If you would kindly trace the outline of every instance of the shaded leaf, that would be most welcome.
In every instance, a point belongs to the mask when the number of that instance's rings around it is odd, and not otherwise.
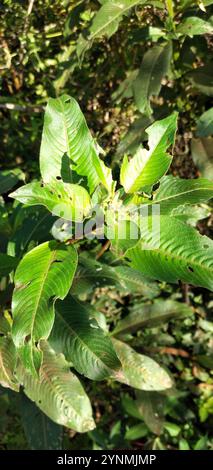
[[[138,410],[141,416],[143,416],[144,421],[150,430],[155,434],[160,435],[162,431],[163,427],[163,418],[164,404],[165,398],[162,394],[154,392],[150,392],[136,391],[136,399],[137,397],[136,403]]]
[[[115,0],[113,1],[107,0],[98,11],[94,17],[91,26],[90,26],[88,35],[86,40],[82,34],[78,40],[77,49],[78,57],[81,58],[94,40],[101,37],[105,36],[110,37],[118,30],[119,24],[122,19],[124,15],[128,13],[130,9],[137,5],[146,3],[146,0],[122,0],[122,2],[119,0]]]
[[[140,112],[146,114],[150,115],[152,111],[150,105],[150,98],[153,96],[158,96],[161,88],[161,83],[162,79],[168,72],[169,67],[171,62],[172,52],[172,44],[171,42],[163,44],[158,44],[153,47],[147,51],[144,55],[143,59],[138,75],[135,80],[133,84],[133,89],[134,97],[136,105]]]
[[[137,304],[133,307],[133,311],[123,319],[119,321],[112,333],[114,335],[118,335],[127,333],[134,332],[143,327],[152,327],[167,322],[173,318],[184,317],[193,313],[193,309],[189,306],[185,304],[175,301],[171,299],[165,300],[160,299],[151,304],[144,304],[137,306]]]
[[[76,300],[69,295],[63,302],[57,302],[56,307],[56,318],[53,330],[50,339],[50,343],[55,350],[64,354],[67,361],[71,362],[78,372],[93,380],[101,380],[111,375],[115,371],[120,369],[121,364],[117,357],[110,339],[99,326],[93,316],[92,308]]]
[[[195,36],[196,35],[211,34],[213,33],[213,29],[212,24],[208,22],[203,20],[202,18],[196,17],[188,17],[183,19],[176,29],[176,34],[187,35],[191,37]]]
[[[201,137],[207,137],[213,134],[213,107],[203,113],[200,117],[197,122],[196,135],[196,136]]]
[[[133,441],[141,438],[146,436],[148,433],[148,429],[145,423],[140,423],[131,427],[126,431],[125,435],[125,439],[128,440]]]
[[[16,350],[12,340],[9,336],[7,337],[0,337],[0,382],[1,386],[12,389],[12,390],[17,391],[19,390],[19,386],[16,382],[13,375],[15,366],[16,364]]]
[[[132,262],[132,266],[151,278],[169,282],[176,283],[180,280],[184,282],[208,288],[213,291],[213,241],[206,236],[202,236],[193,228],[174,217],[170,217],[162,215],[160,218],[160,232],[158,228],[150,232],[145,226],[141,228],[141,240],[138,245],[127,252],[127,256]]]
[[[199,67],[190,72],[189,72],[188,76],[190,81],[191,81],[192,85],[202,93],[206,94],[208,96],[213,96],[213,65],[210,63],[200,67]]]
[[[192,139],[191,146],[191,148],[193,160],[203,176],[207,178],[213,179],[213,137],[197,139]]]
[[[14,168],[16,169],[8,170],[4,170],[0,172],[0,194],[2,194],[6,193],[17,184],[19,180],[24,180],[24,173],[18,168]]]

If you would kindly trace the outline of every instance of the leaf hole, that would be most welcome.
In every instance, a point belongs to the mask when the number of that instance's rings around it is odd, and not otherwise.
[[[56,180],[61,180],[62,179],[61,176],[56,176]]]
[[[208,244],[204,244],[203,247],[204,249],[208,249],[209,247],[209,245]]]
[[[188,270],[193,273],[194,271],[194,269],[190,266],[188,266]]]
[[[71,98],[67,98],[65,101],[65,103],[70,103],[71,102]]]

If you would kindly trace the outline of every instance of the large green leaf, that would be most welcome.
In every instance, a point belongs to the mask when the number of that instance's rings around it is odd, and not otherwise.
[[[52,228],[54,221],[54,217],[45,208],[41,206],[36,207],[26,207],[20,204],[15,208],[13,214],[12,233],[9,240],[7,248],[7,253],[12,256],[20,257],[22,253],[29,250],[33,248],[39,243],[47,241],[50,237],[50,229]]]
[[[158,391],[167,389],[172,387],[172,382],[169,376],[166,371],[159,366],[154,360],[146,356],[136,353],[131,347],[124,343],[116,339],[113,339],[113,344],[115,348],[117,354],[121,362],[122,366],[122,371],[117,373],[115,377],[119,382],[124,383],[134,388],[146,391]]]
[[[160,324],[160,325],[174,318],[182,317],[193,314],[193,309],[189,306],[185,304],[175,301],[171,299],[165,300],[160,299],[150,304],[136,304],[133,308],[131,313],[119,321],[112,333],[115,336],[124,334],[134,332],[144,327],[152,327]]]
[[[57,298],[64,299],[67,294],[72,283],[77,264],[77,253],[73,246],[66,246],[53,241],[42,244],[26,254],[18,266],[15,276],[15,288],[12,301],[12,308],[14,321],[12,331],[13,339],[21,357],[25,367],[33,373],[41,367],[42,353],[36,345],[39,340],[48,338],[52,328],[54,320],[54,303]]]
[[[62,448],[62,444],[63,428],[51,420],[30,400],[27,397],[23,392],[20,398],[20,404],[21,418],[27,440],[32,450],[58,450]]]
[[[89,399],[86,394],[78,378],[69,370],[69,366],[62,355],[57,355],[49,346],[45,341],[41,341],[41,349],[43,353],[43,362],[40,371],[39,377],[33,377],[30,373],[25,371],[21,364],[17,369],[17,378],[24,388],[24,393],[51,419],[57,423],[70,428],[78,432],[86,432],[96,427],[92,417],[92,411]]]
[[[105,36],[110,37],[117,31],[119,24],[122,19],[124,15],[128,13],[130,9],[139,4],[144,4],[148,0],[118,0],[110,1],[112,0],[107,0],[98,11],[94,17],[91,25],[89,29],[89,33],[86,39],[81,35],[78,41],[77,47],[77,51],[79,58],[81,57],[90,46],[90,44],[96,39]]]
[[[163,427],[164,417],[164,408],[165,396],[159,393],[155,392],[151,392],[137,391],[136,394],[136,404],[138,411],[139,415],[143,416],[143,420],[151,431],[155,434],[160,435],[162,431]]]
[[[162,120],[154,122],[146,131],[149,136],[149,151],[144,148],[139,148],[134,157],[128,162],[127,156],[124,158],[121,169],[121,183],[127,193],[133,193],[140,190],[144,187],[154,184],[167,172],[172,160],[172,156],[165,151],[173,144],[177,123],[177,114],[173,112],[173,114]]]
[[[12,340],[9,336],[7,337],[0,337],[0,384],[5,387],[9,388],[15,391],[19,391],[19,387],[15,380],[13,375],[15,366],[16,364],[16,350]]]
[[[184,282],[208,288],[213,291],[213,241],[206,236],[202,236],[192,227],[173,217],[162,215],[160,218],[160,233],[156,230],[150,231],[144,224],[141,228],[141,239],[136,247],[130,249],[127,253],[128,258],[132,261],[132,266],[151,278],[169,282],[176,283],[180,280]]]
[[[150,115],[152,111],[150,105],[150,98],[153,96],[158,96],[161,88],[161,83],[162,79],[168,72],[169,67],[171,62],[172,52],[172,43],[169,42],[164,44],[158,44],[153,47],[146,52],[143,59],[138,75],[135,80],[133,84],[133,89],[135,101],[136,105],[140,112],[146,114]]]
[[[18,262],[17,258],[13,257],[3,253],[0,253],[0,276],[5,276],[9,274],[10,272],[16,268]]]
[[[211,108],[203,113],[200,117],[197,122],[196,136],[201,137],[207,137],[213,134],[213,107],[211,107]]]
[[[142,116],[134,121],[130,126],[127,132],[123,138],[121,140],[118,145],[116,152],[116,156],[120,157],[126,154],[134,155],[134,154],[139,146],[145,139],[145,134],[146,136],[145,130],[151,123],[151,117],[147,116]]]
[[[92,193],[100,182],[111,192],[112,186],[112,181],[111,170],[105,166],[103,162],[98,155],[98,147],[92,137],[87,126],[86,121],[76,100],[68,95],[64,95],[59,98],[55,99],[50,98],[46,109],[44,123],[40,153],[40,168],[43,181],[48,183],[57,178],[61,178],[65,182],[72,182],[72,169],[79,175],[84,176],[88,179],[88,185]]]
[[[193,160],[203,176],[206,178],[210,178],[213,179],[213,137],[209,137],[209,138],[192,139],[191,144],[191,149]]]
[[[157,285],[149,280],[138,271],[127,266],[110,266],[100,262],[82,253],[79,258],[79,264],[73,283],[71,290],[72,294],[80,296],[93,292],[95,287],[115,286],[127,293],[130,292],[139,292],[146,298],[153,298],[159,294],[159,289]]]
[[[195,69],[194,69],[188,73],[188,76],[193,86],[200,91],[200,92],[212,97],[213,95],[213,66],[212,62],[202,66]]]
[[[83,187],[76,184],[71,184],[56,180],[44,185],[37,182],[30,183],[18,189],[9,196],[19,201],[30,206],[31,205],[42,205],[44,206],[55,215],[62,217],[67,220],[80,221],[87,215],[90,209],[90,198],[88,192]]]
[[[114,350],[110,339],[98,325],[91,314],[90,309],[70,296],[69,296],[62,302],[57,302],[56,307],[56,318],[53,330],[50,338],[50,342],[53,348],[58,352],[62,352],[67,360],[72,363],[78,372],[94,380],[101,380],[113,374],[114,371],[119,370],[121,365]]]
[[[170,175],[164,177],[161,181],[160,187],[156,192],[153,198],[152,203],[156,204],[160,204],[160,214],[168,214],[172,212],[174,208],[181,205],[190,204],[198,204],[207,201],[213,197],[213,182],[206,179],[199,178],[194,180],[177,178]]]
[[[202,18],[196,17],[192,17],[188,17],[183,19],[176,29],[176,34],[187,35],[191,37],[196,36],[194,35],[212,34],[213,32],[213,27],[211,23],[203,20]]]

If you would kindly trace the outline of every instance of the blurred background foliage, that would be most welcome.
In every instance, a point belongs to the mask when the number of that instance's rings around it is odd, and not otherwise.
[[[106,160],[116,174],[124,152],[131,154],[146,137],[145,129],[152,120],[165,117],[174,109],[179,112],[179,129],[174,150],[173,174],[186,178],[202,175],[210,178],[213,174],[212,134],[213,130],[211,100],[213,93],[212,70],[212,1],[164,1],[136,2],[134,8],[129,9],[109,31],[102,26],[102,33],[97,34],[97,13],[107,1],[32,0],[26,1],[0,0],[0,170],[14,170],[12,178],[15,186],[21,178],[26,181],[38,175],[38,158],[44,108],[48,97],[67,92],[79,101],[90,128],[106,153]],[[160,289],[154,294],[159,310],[157,321],[146,324],[131,336],[131,343],[138,351],[148,353],[171,372],[175,380],[174,389],[163,394],[128,391],[127,386],[111,382],[97,384],[88,381],[87,387],[95,413],[97,429],[84,436],[64,430],[63,437],[56,426],[44,448],[93,449],[213,449],[211,432],[213,421],[213,326],[212,322],[213,296],[204,289],[181,285],[177,287],[160,284]],[[129,313],[142,314],[145,306],[152,304],[152,299],[130,289],[122,292],[115,287],[88,284],[82,287],[82,299],[88,299],[103,315],[103,320],[111,329]],[[27,401],[1,387],[0,392],[0,449],[26,449],[37,445],[29,439],[29,421],[34,412]],[[191,314],[173,319],[165,317],[163,303],[166,299],[179,300],[191,307]],[[213,232],[211,206],[204,206],[198,209],[203,215],[192,213],[192,223],[197,224],[200,231],[211,236]],[[152,60],[156,84],[149,82],[147,95],[141,103],[139,91],[148,77],[147,64]],[[7,223],[8,215],[1,218],[0,228]],[[198,18],[195,26],[186,18]],[[0,294],[0,309],[4,303]],[[107,252],[103,257],[107,262]],[[98,20],[103,22],[104,15]]]

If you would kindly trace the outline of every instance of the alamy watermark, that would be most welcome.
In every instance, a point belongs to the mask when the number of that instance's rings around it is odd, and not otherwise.
[[[96,238],[100,240],[106,238],[109,240],[141,240],[142,250],[158,249],[160,245],[160,204],[145,204],[138,206],[133,204],[129,207],[122,204],[115,205],[111,204],[104,210],[102,205],[97,205],[89,212],[85,216],[82,201],[79,201],[79,205],[75,209],[66,207],[68,205],[59,204],[53,208],[52,213],[60,218],[54,223],[54,230],[61,234],[62,237],[76,240],[86,238],[91,241]]]

